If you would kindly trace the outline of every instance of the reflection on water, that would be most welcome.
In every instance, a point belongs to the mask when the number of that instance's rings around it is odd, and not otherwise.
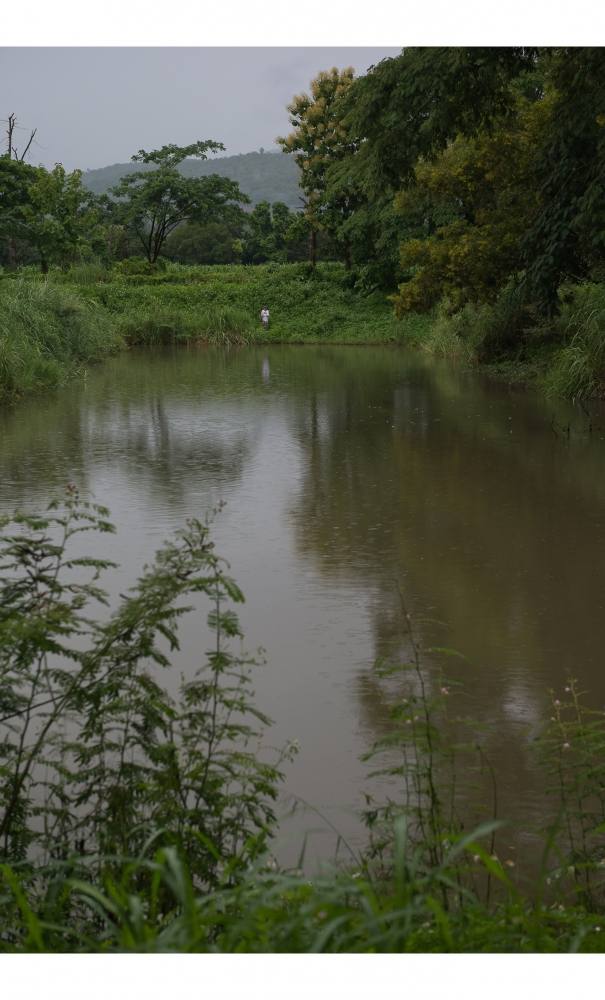
[[[241,615],[249,647],[265,646],[267,661],[256,682],[258,703],[277,721],[271,740],[299,739],[302,750],[288,777],[289,791],[314,805],[349,838],[362,835],[355,817],[367,780],[359,756],[384,729],[392,694],[371,674],[373,660],[408,655],[398,588],[418,623],[424,644],[454,647],[465,655],[445,666],[464,687],[456,709],[481,721],[478,736],[498,775],[501,811],[525,829],[538,824],[547,807],[531,744],[548,705],[548,688],[560,686],[570,672],[579,677],[597,705],[605,703],[605,675],[601,667],[605,579],[605,447],[600,430],[589,436],[584,415],[498,384],[393,349],[287,347],[226,352],[203,349],[132,353],[91,372],[85,384],[0,414],[0,507],[40,506],[71,480],[109,506],[119,530],[108,556],[123,563],[111,586],[121,590],[172,529],[226,500],[228,505],[217,517],[214,534],[248,600]],[[311,840],[319,854],[334,847],[321,819],[308,814],[283,828],[298,844],[301,828],[323,828]],[[200,633],[194,620],[187,622],[179,670],[188,671],[199,655]],[[426,658],[427,680],[436,679],[443,666],[436,655]],[[571,424],[569,437],[556,429]]]

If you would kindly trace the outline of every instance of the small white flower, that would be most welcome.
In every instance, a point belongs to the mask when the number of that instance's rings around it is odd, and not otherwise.
[[[563,749],[565,750],[570,749],[570,743],[568,742],[564,742],[562,746]]]
[[[445,696],[449,695],[449,688],[446,686],[442,686],[440,689],[441,694]]]

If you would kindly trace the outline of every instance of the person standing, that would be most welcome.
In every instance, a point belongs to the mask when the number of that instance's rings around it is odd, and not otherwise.
[[[269,317],[270,315],[269,310],[265,305],[261,310],[260,315],[261,321],[264,328],[268,330],[269,324]]]

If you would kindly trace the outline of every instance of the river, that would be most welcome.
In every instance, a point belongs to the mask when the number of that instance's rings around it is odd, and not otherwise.
[[[545,780],[536,758],[534,740],[549,712],[550,690],[560,691],[570,673],[579,678],[596,708],[605,704],[603,656],[605,573],[605,429],[605,415],[594,413],[592,431],[583,411],[396,348],[286,347],[224,351],[202,348],[133,351],[113,359],[61,391],[0,412],[0,510],[38,509],[70,482],[109,507],[118,535],[103,539],[103,553],[122,564],[108,581],[114,595],[130,584],[164,539],[189,516],[201,516],[224,500],[212,527],[215,540],[247,598],[240,614],[248,648],[264,647],[266,662],[255,675],[256,702],[276,721],[269,738],[274,745],[296,738],[301,750],[287,771],[286,794],[314,807],[283,821],[278,850],[286,858],[296,857],[306,830],[309,857],[328,858],[336,847],[335,829],[356,846],[365,838],[359,815],[364,791],[376,790],[360,757],[384,733],[395,691],[375,677],[376,658],[407,659],[410,653],[400,591],[424,646],[450,646],[461,658],[426,652],[422,658],[428,685],[442,684],[444,669],[452,680],[452,711],[477,721],[472,731],[497,774],[499,815],[514,822],[504,849],[523,852],[548,814]],[[198,622],[190,620],[176,669],[188,673],[195,661],[200,635]],[[478,780],[473,810],[484,819],[493,814],[489,787]]]

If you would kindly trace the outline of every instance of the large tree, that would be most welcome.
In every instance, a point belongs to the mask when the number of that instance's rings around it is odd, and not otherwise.
[[[30,189],[30,200],[24,211],[26,241],[36,250],[43,273],[47,271],[50,264],[65,264],[88,252],[100,217],[94,196],[82,184],[82,172],[78,170],[68,173],[61,164],[56,164],[52,171],[36,167],[36,175]]]
[[[34,260],[38,260],[44,273],[51,264],[63,264],[71,261],[89,248],[99,217],[94,196],[82,186],[81,171],[66,172],[62,165],[57,163],[51,172],[42,167],[33,167],[16,158],[0,157],[0,232],[9,239],[9,244],[23,246]]]
[[[346,198],[327,199],[327,171],[330,166],[351,152],[354,145],[342,123],[341,102],[354,80],[354,70],[350,67],[343,70],[333,69],[321,72],[311,81],[310,94],[304,93],[295,97],[288,108],[292,132],[276,140],[285,152],[292,153],[301,171],[300,185],[305,195],[304,210],[309,225],[309,254],[311,263],[315,266],[317,246],[317,232],[323,228],[336,238],[341,214],[347,210]]]
[[[189,156],[207,160],[207,153],[225,149],[221,143],[209,140],[199,141],[183,148],[173,144],[148,152],[141,150],[132,157],[132,161],[152,166],[151,170],[137,171],[122,178],[120,182],[111,192],[115,199],[114,214],[133,230],[149,262],[156,263],[168,236],[184,222],[201,223],[228,221],[241,211],[238,205],[249,202],[249,198],[242,193],[237,183],[216,174],[197,178],[185,177],[178,168]]]

